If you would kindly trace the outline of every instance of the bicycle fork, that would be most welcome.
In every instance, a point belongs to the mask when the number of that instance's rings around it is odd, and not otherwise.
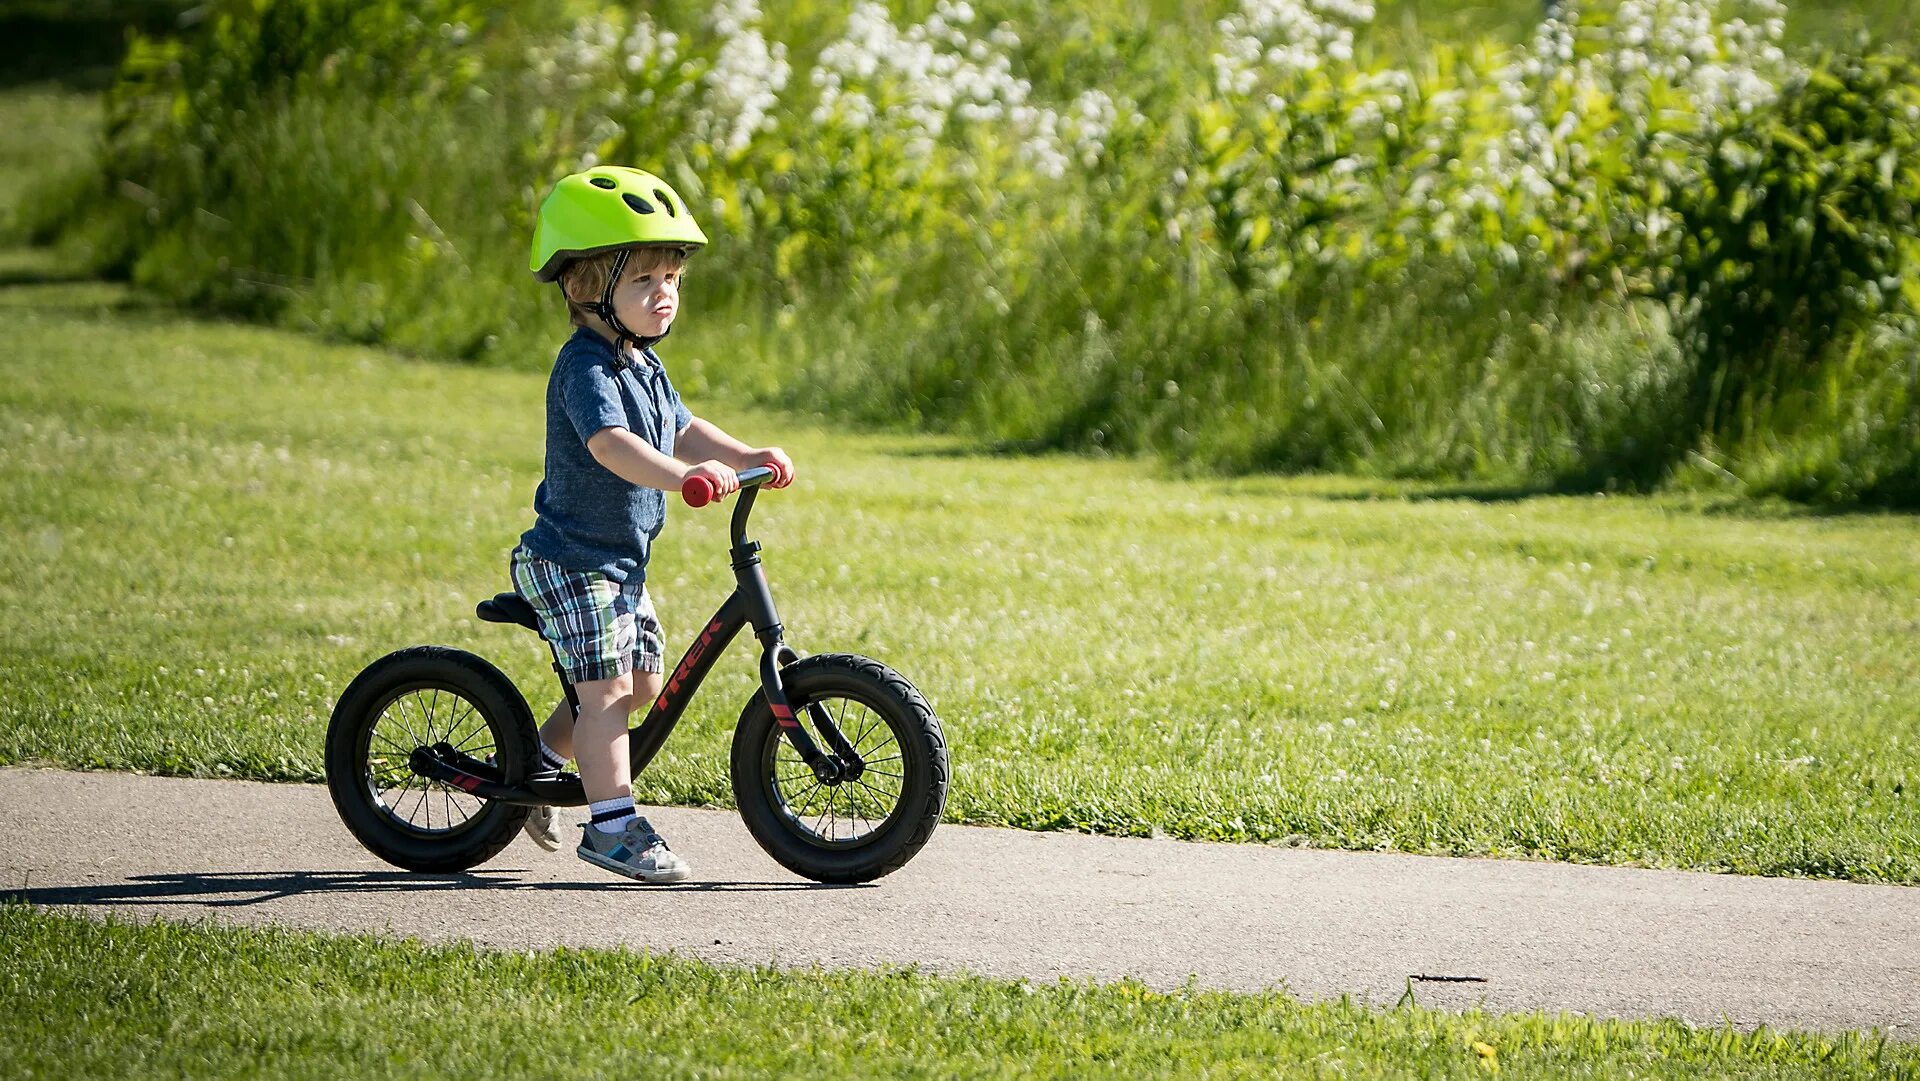
[[[783,630],[758,556],[759,542],[742,539],[732,549],[732,564],[739,588],[732,599],[740,600],[745,618],[752,623],[761,651],[759,665],[762,688],[781,733],[821,783],[831,785],[859,778],[866,765],[821,705],[810,702],[805,709],[815,728],[825,738],[833,754],[823,753],[804,726],[800,724],[787,697],[780,673],[782,668],[799,660],[799,654],[784,642]],[[742,502],[750,502],[751,492]]]

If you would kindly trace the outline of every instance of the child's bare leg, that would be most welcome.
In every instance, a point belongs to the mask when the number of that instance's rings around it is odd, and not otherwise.
[[[631,796],[631,776],[628,730],[631,715],[638,704],[653,702],[663,686],[662,673],[632,672],[609,680],[581,682],[575,689],[580,702],[580,716],[571,726],[572,754],[576,758],[585,793],[591,802]]]
[[[563,760],[572,758],[575,721],[571,707],[564,699],[555,708],[547,720],[541,726],[539,732],[541,742]]]
[[[577,852],[582,859],[631,878],[654,883],[684,882],[690,872],[685,860],[674,853],[646,819],[638,815],[632,799],[628,720],[637,705],[657,696],[664,678],[658,673],[633,672],[614,679],[580,684],[575,687],[582,707],[574,728],[574,748],[592,819],[585,825]]]
[[[543,745],[565,761],[574,758],[574,742],[575,718],[571,708],[564,699],[555,706],[549,717],[540,727],[539,734]],[[663,686],[663,674],[635,672],[631,674],[637,683],[634,698],[635,708],[651,704],[658,696]]]
[[[630,796],[631,791],[627,731],[634,700],[633,674],[629,673],[605,680],[579,682],[574,686],[580,705],[579,716],[572,726],[572,752],[577,761],[585,793],[591,802]]]

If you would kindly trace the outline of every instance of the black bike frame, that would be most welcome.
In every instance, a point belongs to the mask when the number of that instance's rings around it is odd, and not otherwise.
[[[760,543],[746,538],[745,529],[761,483],[773,476],[770,469],[741,472],[741,487],[731,521],[731,561],[737,585],[688,648],[640,724],[628,730],[631,773],[636,779],[660,750],[718,658],[743,628],[751,625],[761,648],[759,663],[761,685],[780,731],[823,784],[858,777],[865,765],[822,707],[809,706],[808,715],[834,752],[825,755],[795,717],[781,680],[780,670],[800,657],[787,643],[759,557]],[[493,770],[443,744],[415,750],[411,764],[416,772],[486,798],[528,805],[579,806],[588,802],[577,775],[537,775],[522,785],[504,784]],[[554,661],[570,709],[577,718],[580,704],[573,685],[566,679],[556,651]]]
[[[745,527],[759,489],[751,484],[742,487],[731,519],[731,562],[737,585],[691,644],[640,724],[629,731],[632,774],[637,777],[665,742],[717,659],[742,629],[750,624],[761,648],[759,664],[762,688],[777,722],[808,766],[819,772],[820,751],[794,717],[781,681],[780,670],[799,657],[784,641],[784,633],[759,556],[760,544],[745,537]],[[577,714],[578,704],[571,686],[566,687],[569,703]]]

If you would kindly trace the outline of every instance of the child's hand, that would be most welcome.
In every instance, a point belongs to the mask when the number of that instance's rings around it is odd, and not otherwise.
[[[745,468],[768,467],[774,470],[774,477],[768,481],[766,486],[774,488],[783,488],[791,484],[795,478],[795,468],[789,456],[780,447],[770,447],[753,450],[749,456],[749,465]]]
[[[740,488],[736,471],[718,460],[708,460],[695,465],[686,471],[682,479],[683,489],[686,482],[697,477],[706,478],[712,486],[712,501],[717,503]]]

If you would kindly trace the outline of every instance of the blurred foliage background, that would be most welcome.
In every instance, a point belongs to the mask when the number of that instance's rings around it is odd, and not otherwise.
[[[1920,506],[1920,230],[1920,83],[1909,44],[1916,16],[1904,0],[1784,8],[1772,0],[1561,0],[1560,4],[1336,0],[825,3],[605,6],[557,0],[237,0],[111,3],[0,2],[10,77],[108,81],[98,153],[31,188],[6,220],[16,234],[185,304],[483,364],[539,368],[550,361],[564,309],[524,271],[533,210],[556,177],[602,161],[653,168],[694,198],[715,244],[697,258],[673,362],[681,384],[873,425],[958,432],[1000,446],[1162,456],[1183,470],[1331,470],[1465,482],[1510,492],[1712,485],[1833,505]]]

